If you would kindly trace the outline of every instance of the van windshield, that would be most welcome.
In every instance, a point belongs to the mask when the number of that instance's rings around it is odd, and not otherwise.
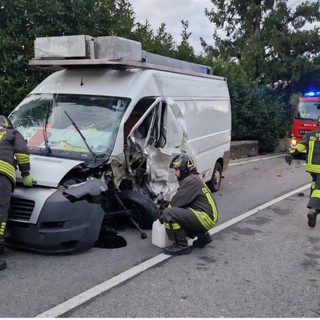
[[[131,99],[125,98],[85,95],[59,94],[32,94],[23,100],[11,114],[10,118],[14,126],[24,137],[27,140],[29,149],[31,154],[37,154],[60,157],[78,160],[93,160],[94,164],[99,164],[110,156],[118,131],[119,124],[126,109]]]
[[[297,119],[313,121],[317,121],[317,120],[320,115],[320,101],[315,102],[313,101],[303,101],[305,102],[300,102],[297,109],[295,117]]]

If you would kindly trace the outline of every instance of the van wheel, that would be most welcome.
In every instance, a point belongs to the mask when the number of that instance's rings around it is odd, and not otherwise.
[[[216,162],[211,180],[207,182],[207,185],[211,191],[212,192],[217,192],[220,188],[222,177],[222,167],[220,163],[218,162]]]
[[[134,220],[139,224],[142,229],[151,229],[153,222],[159,218],[159,211],[155,203],[151,199],[144,195],[138,192],[129,190],[125,190],[118,194],[124,205],[130,210],[134,217]]]

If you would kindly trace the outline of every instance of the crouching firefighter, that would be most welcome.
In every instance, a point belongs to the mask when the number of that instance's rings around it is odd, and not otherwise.
[[[0,254],[4,253],[4,239],[11,195],[15,187],[16,179],[16,173],[15,164],[17,163],[23,179],[24,186],[32,187],[35,182],[33,178],[29,173],[30,169],[29,155],[26,142],[20,132],[14,129],[10,120],[4,116],[0,114],[0,191]],[[6,261],[0,259],[0,270],[6,269],[7,265]]]
[[[295,158],[307,148],[306,163],[306,171],[311,174],[312,179],[309,202],[308,201],[307,207],[311,210],[307,213],[308,223],[308,227],[314,228],[316,224],[316,220],[317,216],[320,212],[320,138],[319,117],[318,120],[318,129],[314,131],[307,133],[302,139],[295,147],[293,150],[291,150],[289,155],[286,155],[285,160],[290,166],[292,161]]]
[[[192,158],[186,154],[182,154],[173,158],[169,167],[174,169],[179,183],[179,189],[172,199],[168,207],[163,210],[162,215],[162,219],[169,239],[175,241],[173,245],[164,249],[164,254],[173,255],[189,254],[191,250],[188,244],[186,237],[192,238],[199,237],[193,243],[193,247],[202,248],[213,240],[208,231],[214,227],[218,218],[218,211],[210,190],[200,178]]]

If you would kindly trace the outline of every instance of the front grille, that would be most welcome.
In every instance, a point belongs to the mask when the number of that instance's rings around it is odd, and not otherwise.
[[[31,200],[22,199],[13,197],[12,196],[9,211],[9,219],[16,220],[30,221],[29,220],[31,216],[35,206],[35,202]]]

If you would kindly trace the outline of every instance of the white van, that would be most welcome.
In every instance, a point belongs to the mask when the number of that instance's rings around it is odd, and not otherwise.
[[[117,37],[90,38],[86,35],[35,39],[35,57],[29,64],[39,67],[59,69],[38,85],[13,111],[10,116],[14,126],[27,139],[31,157],[31,175],[38,181],[34,188],[23,188],[18,172],[17,186],[13,194],[9,214],[7,244],[41,252],[62,253],[78,252],[91,248],[98,239],[101,226],[120,216],[129,220],[141,231],[141,236],[145,237],[142,229],[151,227],[154,220],[158,218],[159,207],[170,200],[177,188],[177,181],[168,168],[170,160],[177,154],[186,152],[193,157],[201,177],[213,192],[219,189],[223,170],[228,167],[230,152],[231,122],[231,109],[227,83],[224,78],[210,75],[207,67],[151,54],[141,50],[141,43]]]

